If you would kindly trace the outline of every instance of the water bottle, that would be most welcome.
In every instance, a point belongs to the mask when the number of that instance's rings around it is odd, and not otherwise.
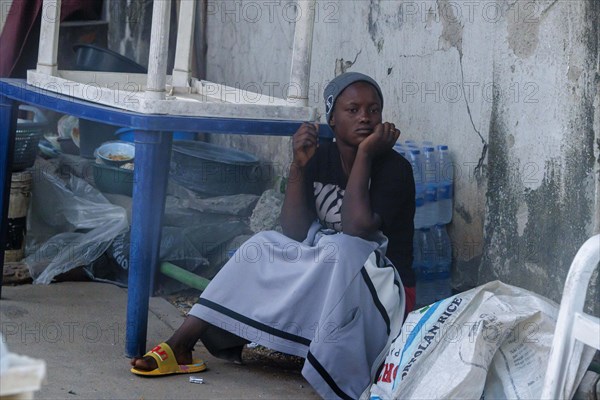
[[[423,170],[422,175],[425,183],[434,183],[438,181],[438,167],[437,158],[435,152],[435,148],[432,146],[424,146],[422,155],[423,161]]]
[[[424,147],[422,166],[423,166],[422,175],[425,187],[425,202],[423,212],[424,218],[424,227],[431,227],[438,222],[438,215],[437,192],[438,188],[437,177],[437,165],[435,153],[435,148],[431,146]]]
[[[413,170],[413,175],[415,183],[415,209],[414,224],[415,230],[426,226],[425,223],[423,209],[425,205],[425,187],[423,184],[421,162],[421,155],[420,150],[412,148],[408,154],[408,159]]]
[[[439,169],[439,180],[445,180],[454,181],[454,167],[450,153],[447,145],[437,145],[437,153]]]
[[[416,141],[412,140],[405,140],[404,144],[405,144],[406,147],[410,147],[417,148],[419,147]]]
[[[416,252],[414,265],[416,276],[416,302],[418,306],[423,306],[431,304],[436,301],[436,282],[437,278],[436,265],[436,255],[434,239],[432,232],[430,228],[422,228],[415,231]]]
[[[393,147],[394,150],[405,158],[406,158],[406,150],[402,144],[400,143],[396,143]]]
[[[452,295],[451,288],[451,275],[452,253],[451,241],[447,233],[445,225],[436,225],[433,229],[433,233],[436,256],[436,281],[435,285],[436,289],[436,300],[444,299]]]
[[[421,267],[422,263],[422,259],[421,254],[422,254],[421,247],[421,240],[419,234],[419,230],[415,229],[413,233],[413,262],[412,267],[415,272],[416,273]]]
[[[453,184],[454,170],[452,161],[447,145],[438,145],[438,174],[440,178],[437,189],[438,213],[437,223],[442,225],[450,223],[452,219],[453,204]]]

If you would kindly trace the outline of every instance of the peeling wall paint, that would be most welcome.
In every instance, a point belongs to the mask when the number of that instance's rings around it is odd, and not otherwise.
[[[506,97],[499,96],[494,99],[493,116],[490,125],[490,149],[485,237],[486,248],[480,268],[480,280],[500,279],[521,286],[525,281],[528,288],[559,301],[565,277],[576,252],[583,242],[597,230],[594,221],[595,188],[598,178],[593,142],[597,135],[594,131],[595,100],[598,95],[596,63],[598,51],[598,5],[591,2],[559,2],[553,3],[541,13],[538,22],[534,24],[536,33],[531,32],[532,26],[527,26],[522,30],[509,26],[507,41],[497,41],[498,48],[504,55],[495,61],[495,82],[501,83],[511,79],[511,66],[516,65],[526,71],[527,82],[538,82],[539,98],[532,108],[529,103],[520,107]],[[517,50],[511,37],[526,36],[517,40],[531,48]],[[590,289],[591,295],[598,297],[598,281],[597,276]],[[597,301],[588,304],[596,314],[600,311]],[[545,61],[545,70],[535,67],[542,57]],[[574,74],[571,65],[577,65],[580,71]]]

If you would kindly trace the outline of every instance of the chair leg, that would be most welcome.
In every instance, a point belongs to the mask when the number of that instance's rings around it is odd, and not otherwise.
[[[10,196],[11,176],[11,169],[13,158],[15,139],[15,129],[17,106],[15,102],[4,96],[0,96],[0,160],[4,160],[0,164],[0,180],[1,186],[0,191],[0,211],[2,216],[1,220],[0,229],[0,296],[1,299],[3,273],[4,267],[4,255],[5,251],[8,226],[7,220],[8,218],[8,204]]]
[[[61,0],[44,0],[41,12],[42,16],[41,19],[40,36],[37,66],[37,72],[53,76],[57,76],[57,62],[58,46],[60,19]]]

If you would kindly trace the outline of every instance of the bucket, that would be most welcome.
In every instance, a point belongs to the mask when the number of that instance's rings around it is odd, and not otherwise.
[[[31,190],[32,176],[31,172],[23,171],[24,172],[13,173],[11,179],[11,183],[8,216],[8,224],[6,245],[4,258],[4,262],[16,262],[22,260],[24,256],[25,239],[26,231],[26,218],[29,205]]]

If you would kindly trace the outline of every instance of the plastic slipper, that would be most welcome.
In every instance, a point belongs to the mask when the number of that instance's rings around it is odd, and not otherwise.
[[[144,357],[149,356],[155,359],[158,366],[155,370],[147,371],[131,368],[131,372],[137,375],[150,376],[161,376],[161,375],[193,373],[200,372],[206,370],[206,364],[201,360],[193,360],[193,364],[178,364],[172,350],[169,345],[163,342],[155,347],[144,355]]]

